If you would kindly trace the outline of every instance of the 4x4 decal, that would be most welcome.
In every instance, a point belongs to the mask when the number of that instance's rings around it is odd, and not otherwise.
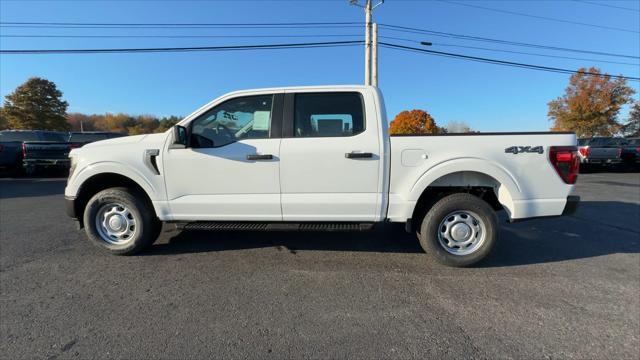
[[[543,154],[544,150],[542,146],[512,146],[505,149],[505,153],[519,154],[522,153],[534,153]]]

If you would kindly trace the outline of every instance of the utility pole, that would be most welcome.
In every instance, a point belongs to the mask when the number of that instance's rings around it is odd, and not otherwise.
[[[371,31],[371,27],[372,9],[371,0],[366,0],[365,11],[365,65],[365,85],[371,85]]]
[[[377,33],[374,40],[376,43],[372,45],[372,28],[372,19],[373,9],[384,3],[384,0],[380,0],[376,5],[372,5],[372,0],[366,0],[365,6],[358,4],[358,0],[350,0],[350,4],[356,6],[364,8],[365,12],[365,82],[364,80],[365,85],[372,85],[372,72],[375,73],[376,80],[373,85],[377,87],[377,52],[376,55],[375,69],[372,70],[372,47],[377,50]]]
[[[372,85],[378,88],[378,35],[377,37],[378,30],[377,23],[373,23],[372,26],[372,65],[371,63],[372,69]]]

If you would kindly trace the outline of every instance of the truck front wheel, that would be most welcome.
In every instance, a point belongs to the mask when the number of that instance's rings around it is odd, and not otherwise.
[[[498,232],[497,217],[491,206],[481,199],[473,195],[464,193],[457,193],[442,198],[427,212],[423,220],[419,237],[420,244],[424,250],[438,261],[449,266],[461,267],[473,265],[487,256],[495,245]]]
[[[132,255],[142,250],[153,243],[159,235],[161,223],[155,216],[154,209],[142,199],[126,188],[110,188],[97,193],[88,201],[84,213],[84,221],[86,233],[91,241],[98,246],[116,255]]]

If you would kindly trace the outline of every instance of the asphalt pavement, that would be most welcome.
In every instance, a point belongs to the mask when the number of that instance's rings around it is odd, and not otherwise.
[[[465,269],[447,268],[436,263],[423,253],[414,237],[403,232],[402,226],[385,226],[366,233],[180,232],[167,225],[157,243],[140,256],[122,257],[108,255],[95,248],[64,214],[62,195],[65,179],[0,179],[0,359],[169,358],[315,359],[354,358],[370,359],[479,358],[640,358],[640,173],[597,173],[580,175],[576,192],[584,200],[575,216],[502,225],[501,237],[494,253],[477,267]]]

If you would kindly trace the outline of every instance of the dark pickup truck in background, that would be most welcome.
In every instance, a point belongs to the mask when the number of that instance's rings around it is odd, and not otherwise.
[[[70,144],[65,133],[52,131],[26,130],[8,130],[0,132],[0,141],[4,144],[8,143],[10,147],[12,154],[16,152],[15,148],[19,145],[19,153],[16,157],[20,159],[19,163],[12,166],[16,167],[21,165],[25,173],[29,175],[33,174],[42,169],[49,168],[63,170],[69,167],[69,160],[68,156],[70,149]]]
[[[619,165],[622,161],[621,155],[622,151],[620,144],[623,138],[597,137],[589,139],[579,139],[578,144],[579,156],[582,168],[592,165],[610,166]]]
[[[0,135],[0,168],[7,170],[9,174],[17,174],[22,172],[31,175],[43,169],[49,169],[64,170],[68,169],[70,161],[68,157],[70,149],[81,147],[88,143],[124,136],[124,134],[109,132],[63,132],[36,130],[1,130]]]
[[[624,164],[627,170],[638,169],[640,168],[640,138],[626,138],[624,143],[622,144],[622,148],[621,157]]]
[[[0,154],[0,166],[7,168],[12,172],[23,170],[28,174],[32,174],[44,167],[64,168],[69,166],[68,154],[70,150],[70,144],[68,143],[64,133],[51,131],[27,130],[5,130],[0,132],[0,144],[2,147]]]
[[[585,169],[589,166],[597,165],[602,166],[612,166],[623,167],[628,170],[636,169],[640,161],[640,140],[636,138],[608,137],[596,137],[588,139],[579,139],[578,144],[579,156],[581,164],[581,168]]]

